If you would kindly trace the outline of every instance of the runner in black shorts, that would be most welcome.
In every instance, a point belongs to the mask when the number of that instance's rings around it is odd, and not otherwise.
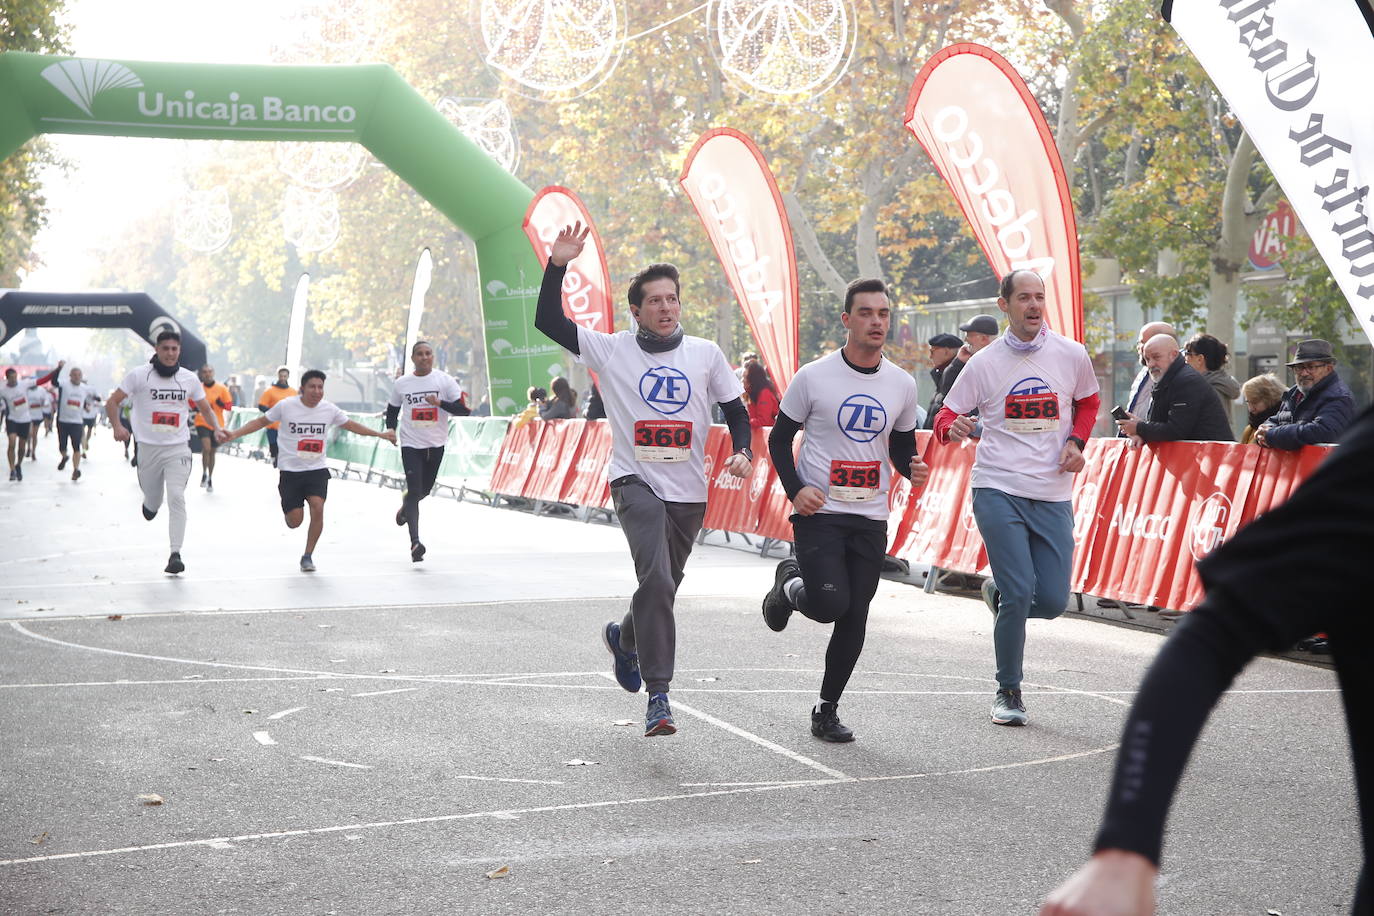
[[[1286,502],[1250,524],[1198,564],[1207,593],[1204,603],[1181,619],[1146,674],[1126,721],[1107,806],[1091,860],[1050,896],[1041,916],[1075,916],[1079,914],[1152,914],[1166,814],[1189,755],[1213,707],[1246,664],[1260,652],[1285,650],[1301,638],[1325,631],[1341,688],[1352,752],[1365,860],[1355,889],[1352,914],[1374,914],[1374,867],[1374,707],[1368,699],[1374,684],[1374,622],[1363,577],[1358,573],[1374,540],[1374,489],[1368,473],[1374,461],[1374,408],[1359,417],[1324,463]],[[1261,901],[1236,902],[1232,912],[1259,911]],[[1282,557],[1284,571],[1276,571],[1276,557]]]
[[[299,561],[302,572],[314,572],[313,552],[323,529],[325,503],[330,475],[326,461],[326,441],[330,427],[341,427],[359,435],[379,437],[395,443],[395,432],[390,430],[377,431],[348,418],[340,408],[323,398],[325,374],[318,370],[309,370],[301,376],[301,394],[277,402],[261,416],[234,430],[220,433],[220,441],[225,442],[261,429],[272,423],[280,423],[278,441],[279,491],[285,524],[293,530],[303,524],[305,504],[310,505],[310,519],[304,553]]]

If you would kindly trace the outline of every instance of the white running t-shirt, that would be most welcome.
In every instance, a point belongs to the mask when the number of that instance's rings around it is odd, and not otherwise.
[[[802,367],[789,384],[780,406],[781,413],[804,426],[796,470],[804,484],[818,488],[826,497],[821,513],[859,515],[884,521],[889,515],[888,496],[892,472],[888,446],[890,432],[915,430],[919,408],[917,386],[912,376],[884,357],[875,373],[863,373],[851,367],[837,350]]]
[[[31,420],[30,408],[34,392],[37,388],[36,382],[31,379],[19,379],[13,387],[0,380],[0,399],[4,400],[8,408],[8,420],[18,423],[27,423]]]
[[[89,404],[93,401],[94,393],[90,386],[83,382],[77,386],[67,382],[57,385],[58,393],[58,414],[57,419],[58,423],[77,424],[82,422]]]
[[[712,404],[734,400],[742,394],[742,386],[716,343],[685,334],[677,348],[656,354],[641,349],[632,330],[606,334],[578,325],[580,359],[600,376],[599,386],[612,432],[612,455],[607,472],[610,481],[629,474],[638,475],[662,501],[700,503],[708,499],[704,467],[704,450],[710,429]]]
[[[463,393],[457,382],[448,374],[438,370],[432,370],[424,376],[417,376],[413,372],[398,378],[388,404],[399,407],[397,435],[399,446],[417,448],[445,447],[448,438],[449,414],[440,407],[428,403],[426,397],[433,394],[438,400],[447,402],[457,400]]]
[[[993,488],[1019,497],[1060,503],[1072,499],[1073,474],[1058,470],[1062,449],[1072,431],[1072,402],[1098,393],[1099,387],[1089,355],[1081,344],[1048,330],[1042,346],[1034,351],[1020,351],[1011,347],[1003,336],[970,358],[943,402],[944,406],[962,416],[977,407],[984,432],[978,443],[972,474],[971,487]]]
[[[278,470],[298,472],[327,469],[326,450],[330,428],[344,425],[349,419],[344,411],[331,402],[322,399],[314,408],[306,407],[298,395],[278,401],[264,414],[269,421],[281,423],[278,433],[279,456]]]
[[[149,364],[130,371],[118,387],[128,396],[131,407],[130,423],[134,439],[141,444],[156,445],[185,444],[189,437],[186,421],[188,410],[195,410],[195,402],[205,399],[204,389],[196,374],[182,367],[178,367],[175,376],[164,378]]]

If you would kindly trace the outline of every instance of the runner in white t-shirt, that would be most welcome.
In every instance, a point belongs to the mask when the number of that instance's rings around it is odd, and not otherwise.
[[[59,377],[54,383],[57,393],[57,419],[60,460],[57,470],[63,470],[68,462],[68,445],[72,451],[73,470],[71,479],[76,482],[81,476],[82,442],[84,431],[83,420],[95,397],[94,390],[84,382],[81,368],[72,368],[69,373],[69,381],[63,382]]]
[[[730,430],[734,452],[725,462],[726,471],[739,478],[752,474],[751,431],[739,381],[714,342],[682,334],[677,269],[669,264],[653,264],[632,278],[627,295],[637,330],[606,334],[580,326],[567,317],[562,306],[562,286],[567,264],[580,253],[589,231],[579,223],[562,230],[551,247],[538,301],[534,326],[596,371],[613,438],[609,475],[613,501],[634,561],[639,584],[623,621],[606,623],[601,636],[613,656],[615,677],[624,689],[637,693],[643,681],[649,693],[645,736],[672,735],[676,730],[667,696],[673,673],[676,639],[674,604],[677,588],[705,513],[707,490],[703,459],[713,404],[720,404]]]
[[[32,462],[37,460],[37,448],[40,426],[46,428],[47,434],[51,435],[51,425],[53,413],[53,396],[42,383],[38,383],[31,392],[30,401],[30,411],[31,417],[28,456]]]
[[[83,459],[88,457],[90,437],[102,411],[103,398],[92,388],[91,395],[83,412],[82,421],[83,425],[82,454]]]
[[[43,378],[19,380],[16,368],[6,368],[4,384],[0,384],[0,400],[3,404],[6,417],[7,455],[10,471],[9,480],[14,481],[22,480],[22,463],[30,442],[31,422],[41,419],[41,414],[30,412],[30,401],[38,387],[56,377],[64,363],[59,362],[57,368]]]
[[[1008,330],[1001,338],[974,354],[958,377],[934,423],[934,431],[942,442],[966,439],[981,419],[982,431],[972,472],[973,512],[988,554],[993,577],[984,583],[983,596],[995,616],[994,633],[998,688],[990,714],[995,725],[1025,725],[1028,719],[1021,694],[1026,618],[1052,619],[1062,614],[1068,601],[1073,546],[1072,475],[1084,467],[1083,449],[1094,424],[1100,402],[1099,388],[1090,358],[1082,345],[1054,332],[1044,323],[1045,285],[1037,273],[1016,269],[1001,280],[998,306],[1008,315]],[[977,408],[978,420],[968,415]]]
[[[217,436],[221,443],[255,432],[273,423],[279,423],[278,448],[279,492],[286,525],[292,529],[299,527],[304,519],[304,506],[309,503],[310,517],[304,552],[299,563],[302,572],[314,572],[313,551],[323,530],[324,510],[330,474],[327,464],[326,451],[330,428],[339,427],[359,435],[383,438],[394,443],[396,434],[391,430],[378,431],[352,420],[337,405],[323,399],[326,374],[319,370],[309,370],[301,375],[301,394],[278,401],[261,416],[232,431],[220,431]]]
[[[869,605],[877,589],[885,555],[891,466],[920,488],[930,472],[915,452],[919,410],[917,387],[911,375],[881,356],[892,316],[883,281],[867,278],[849,284],[841,318],[848,335],[844,347],[802,367],[787,387],[769,439],[769,454],[795,511],[792,517],[796,557],[778,563],[774,584],[763,600],[763,617],[772,631],[783,631],[794,608],[814,621],[833,624],[818,701],[811,712],[811,733],[830,743],[854,741],[853,732],[839,721],[837,707],[864,645]],[[793,457],[793,441],[798,431],[805,431],[796,461]]]
[[[108,399],[106,409],[116,441],[127,443],[131,437],[135,440],[138,480],[143,494],[142,513],[144,518],[151,521],[161,506],[165,495],[169,510],[169,539],[171,551],[165,571],[177,575],[186,568],[180,554],[186,527],[185,490],[192,462],[186,426],[187,409],[192,404],[213,427],[219,427],[196,374],[178,365],[181,348],[180,334],[165,329],[157,335],[155,353],[148,365],[130,371]],[[120,409],[126,400],[130,403],[132,434],[121,420]]]
[[[446,373],[433,368],[434,352],[428,341],[417,341],[412,348],[413,372],[397,379],[387,407],[385,424],[388,429],[396,429],[406,481],[402,504],[396,515],[396,524],[409,526],[411,558],[413,562],[421,562],[427,550],[419,538],[419,502],[432,491],[444,455],[449,425],[441,411],[457,416],[470,415],[465,393],[454,379]]]

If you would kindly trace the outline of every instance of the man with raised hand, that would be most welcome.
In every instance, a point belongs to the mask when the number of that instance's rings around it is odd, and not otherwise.
[[[197,373],[206,393],[206,398],[222,427],[224,423],[225,411],[230,410],[233,405],[229,389],[224,385],[216,381],[214,367],[205,364]],[[194,421],[195,432],[200,441],[203,471],[200,486],[213,493],[213,473],[215,465],[216,440],[215,429],[207,424],[198,414]]]
[[[383,438],[394,444],[396,436],[393,430],[376,431],[349,418],[338,406],[324,399],[325,373],[319,370],[309,370],[301,375],[301,394],[278,401],[261,416],[232,431],[220,431],[217,436],[221,442],[227,442],[275,423],[279,424],[278,487],[284,519],[288,528],[297,529],[303,522],[305,504],[311,508],[304,552],[299,561],[301,572],[314,572],[313,552],[323,530],[324,508],[330,476],[326,455],[326,440],[331,427],[340,427],[359,435]]]
[[[41,419],[41,415],[30,410],[30,399],[37,388],[56,377],[64,363],[60,362],[53,372],[41,379],[31,379],[19,380],[16,368],[6,368],[4,384],[0,384],[0,400],[3,404],[6,417],[7,455],[10,470],[9,481],[22,481],[22,462],[29,444],[31,423]]]
[[[983,597],[995,617],[994,636],[998,688],[990,711],[993,724],[1023,726],[1028,718],[1021,694],[1026,618],[1056,619],[1068,602],[1073,545],[1072,477],[1084,467],[1083,449],[1095,421],[1100,399],[1092,363],[1083,345],[1053,332],[1045,323],[1045,284],[1035,272],[1018,268],[1001,279],[998,306],[1008,316],[1008,331],[997,341],[973,355],[955,383],[934,423],[935,435],[943,442],[967,439],[981,420],[983,430],[972,469],[973,512],[993,574],[984,584]]]
[[[818,701],[811,712],[811,734],[830,743],[854,741],[854,733],[840,722],[836,709],[864,645],[869,605],[878,587],[887,541],[888,493],[892,476],[888,462],[919,488],[930,473],[915,451],[919,408],[917,387],[911,375],[881,356],[892,318],[884,282],[877,279],[855,280],[847,289],[841,320],[848,334],[844,347],[801,368],[787,389],[769,439],[769,454],[792,505],[796,557],[779,562],[773,587],[762,601],[763,617],[772,631],[783,631],[794,608],[816,622],[833,624]],[[805,430],[798,457],[794,462],[792,444],[798,430]]]
[[[57,470],[63,470],[68,462],[68,448],[70,444],[73,467],[71,479],[76,482],[81,476],[80,465],[83,455],[84,415],[96,398],[94,390],[84,382],[82,370],[74,367],[69,373],[68,381],[64,382],[59,378],[53,382],[57,390],[57,418],[59,451],[61,458]]]
[[[419,538],[419,502],[431,493],[444,456],[448,435],[448,422],[439,410],[459,417],[470,414],[465,394],[457,382],[445,372],[433,368],[434,350],[427,341],[417,341],[412,348],[413,371],[397,379],[386,410],[385,428],[396,430],[406,481],[402,504],[395,516],[397,526],[408,526],[411,562],[421,562],[427,550]]]
[[[751,432],[741,384],[715,343],[682,333],[678,270],[670,264],[652,264],[631,279],[627,297],[637,328],[608,334],[582,327],[564,315],[561,291],[567,264],[581,252],[590,229],[577,223],[561,231],[551,247],[538,301],[534,325],[552,340],[580,357],[599,377],[602,396],[612,432],[612,454],[608,472],[614,505],[631,553],[639,583],[623,621],[606,623],[601,636],[614,658],[615,679],[629,692],[638,692],[642,681],[649,693],[645,736],[672,735],[676,729],[667,695],[673,674],[676,642],[674,602],[684,569],[704,517],[707,497],[704,451],[710,428],[712,403],[719,403],[729,426],[733,450],[724,468],[740,479],[752,473]]]
[[[186,527],[185,488],[189,479],[192,461],[184,419],[192,405],[209,424],[218,429],[218,421],[211,410],[197,375],[178,365],[181,348],[181,336],[173,330],[164,330],[157,335],[155,352],[148,365],[130,371],[106,402],[106,411],[116,440],[127,443],[132,436],[120,418],[120,409],[126,400],[130,401],[132,434],[136,447],[138,481],[143,495],[142,514],[149,522],[155,517],[165,497],[169,510],[169,533],[170,555],[164,572],[175,575],[184,571],[185,566],[180,554]]]

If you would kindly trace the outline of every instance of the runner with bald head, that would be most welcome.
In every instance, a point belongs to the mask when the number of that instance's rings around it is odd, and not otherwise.
[[[1068,600],[1073,545],[1072,476],[1084,468],[1082,450],[1094,424],[1100,399],[1093,366],[1084,346],[1051,330],[1045,322],[1046,292],[1042,279],[1030,270],[1014,270],[1000,281],[998,305],[1009,319],[1006,334],[971,357],[947,396],[933,426],[942,443],[967,439],[979,421],[970,415],[976,408],[983,428],[972,471],[973,513],[987,550],[993,576],[984,583],[984,599],[995,616],[994,635],[998,687],[990,713],[993,724],[1026,725],[1027,715],[1021,694],[1026,620],[1030,617],[1053,619],[1063,613]]]

